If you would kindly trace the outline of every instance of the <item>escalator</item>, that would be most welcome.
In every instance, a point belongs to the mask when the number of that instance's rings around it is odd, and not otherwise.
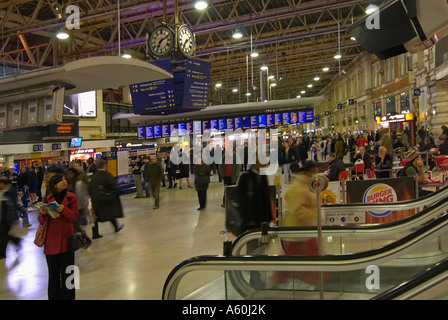
[[[376,211],[387,210],[399,211],[408,210],[414,210],[418,213],[397,221],[380,224],[350,225],[338,226],[323,226],[322,230],[324,254],[343,254],[354,253],[379,248],[385,245],[401,238],[411,233],[416,229],[434,219],[439,215],[444,213],[448,200],[448,186],[444,188],[424,197],[417,199],[392,203],[346,204],[337,204],[322,207],[322,215],[330,213],[364,212],[370,210]],[[279,241],[286,238],[299,240],[304,238],[317,237],[316,227],[273,227],[267,229],[271,237],[276,237]],[[240,255],[245,254],[246,245],[251,241],[262,238],[263,231],[259,229],[255,230],[247,231],[236,238],[232,245],[232,255]],[[282,254],[281,250],[276,254]]]
[[[428,276],[429,271],[433,274],[446,268],[448,255],[448,214],[439,212],[435,218],[414,229],[407,235],[380,248],[356,253],[314,256],[259,255],[245,256],[204,256],[194,257],[183,262],[174,268],[166,280],[162,298],[167,300],[176,299],[202,300],[206,299],[249,300],[253,299],[308,300],[345,300],[390,299],[405,296],[406,292],[397,292],[398,288],[413,290],[432,283],[438,286],[438,293],[432,297],[441,297],[448,292],[448,275]],[[440,210],[444,203],[440,201],[425,213],[430,215],[432,210]],[[419,280],[417,285],[408,284]]]

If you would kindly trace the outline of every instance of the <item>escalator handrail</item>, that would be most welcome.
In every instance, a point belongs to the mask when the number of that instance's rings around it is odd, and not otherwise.
[[[203,266],[208,270],[214,269],[223,270],[258,270],[281,271],[289,271],[293,268],[294,271],[346,271],[366,267],[371,264],[379,264],[390,260],[413,249],[413,245],[420,245],[423,241],[428,241],[448,230],[448,214],[445,214],[412,233],[392,243],[388,244],[381,248],[351,254],[339,255],[305,256],[295,256],[279,255],[271,256],[267,255],[247,256],[227,256],[206,255],[193,257],[182,262],[175,266],[168,276],[164,285],[162,299],[170,298],[171,294],[171,288],[177,285],[185,274],[195,269],[198,270]],[[277,267],[275,270],[272,269],[273,265]]]
[[[421,223],[421,220],[427,218],[428,220],[434,218],[434,216],[445,210],[446,202],[448,202],[448,196],[431,206],[411,216],[395,221],[379,224],[355,225],[333,226],[322,226],[322,231],[324,235],[326,232],[337,233],[342,233],[347,232],[351,233],[358,232],[373,232],[377,233],[381,230],[394,232],[397,227],[405,227],[410,224],[415,223]],[[268,227],[268,233],[273,232],[277,234],[287,234],[290,236],[293,234],[299,237],[299,233],[305,236],[315,235],[317,227]],[[232,244],[232,254],[239,254],[240,249],[244,246],[244,244],[251,240],[260,238],[262,231],[261,229],[252,229],[244,232],[235,239]]]
[[[448,196],[448,184],[442,188],[438,190],[424,196],[415,199],[399,201],[392,203],[355,203],[333,204],[325,204],[321,206],[322,212],[327,213],[343,211],[348,209],[352,212],[358,212],[369,211],[365,209],[375,208],[377,210],[390,210],[392,206],[394,210],[404,210],[413,209],[424,206],[429,206],[433,203],[438,201]]]
[[[412,278],[401,284],[391,288],[372,298],[371,300],[392,300],[397,298],[403,295],[409,295],[412,291],[417,289],[418,287],[447,272],[448,268],[448,258],[441,261],[422,272],[416,275]]]

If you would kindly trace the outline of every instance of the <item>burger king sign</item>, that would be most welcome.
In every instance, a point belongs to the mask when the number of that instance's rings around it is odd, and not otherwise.
[[[369,187],[365,192],[363,198],[363,203],[381,203],[396,202],[398,198],[396,193],[394,189],[390,186],[386,184],[375,184]],[[384,217],[388,215],[393,212],[393,210],[381,211],[375,211],[377,212],[368,211],[369,214],[376,217]]]

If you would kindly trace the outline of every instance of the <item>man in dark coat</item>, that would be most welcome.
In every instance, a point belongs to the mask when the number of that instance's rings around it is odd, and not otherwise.
[[[123,228],[124,224],[118,225],[117,218],[123,218],[123,211],[121,201],[119,195],[119,188],[116,180],[110,173],[106,171],[107,163],[105,160],[100,160],[97,165],[97,172],[93,175],[89,185],[89,192],[91,196],[92,204],[92,208],[96,217],[95,225],[92,229],[92,238],[95,239],[102,237],[99,233],[98,226],[98,222],[103,222],[110,221],[114,227],[116,232],[120,231]]]
[[[328,158],[329,162],[329,173],[327,174],[327,178],[331,181],[339,181],[339,174],[344,171],[346,170],[345,165],[342,160],[341,158],[337,157],[335,153],[330,153]]]

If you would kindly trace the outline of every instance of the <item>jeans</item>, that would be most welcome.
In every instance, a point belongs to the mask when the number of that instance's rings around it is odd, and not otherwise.
[[[73,276],[72,271],[66,269],[69,266],[74,265],[74,253],[70,251],[62,253],[51,255],[46,255],[46,259],[48,268],[49,279],[48,284],[48,300],[75,300],[75,289],[70,287],[74,285],[74,284],[70,282],[68,278]]]

